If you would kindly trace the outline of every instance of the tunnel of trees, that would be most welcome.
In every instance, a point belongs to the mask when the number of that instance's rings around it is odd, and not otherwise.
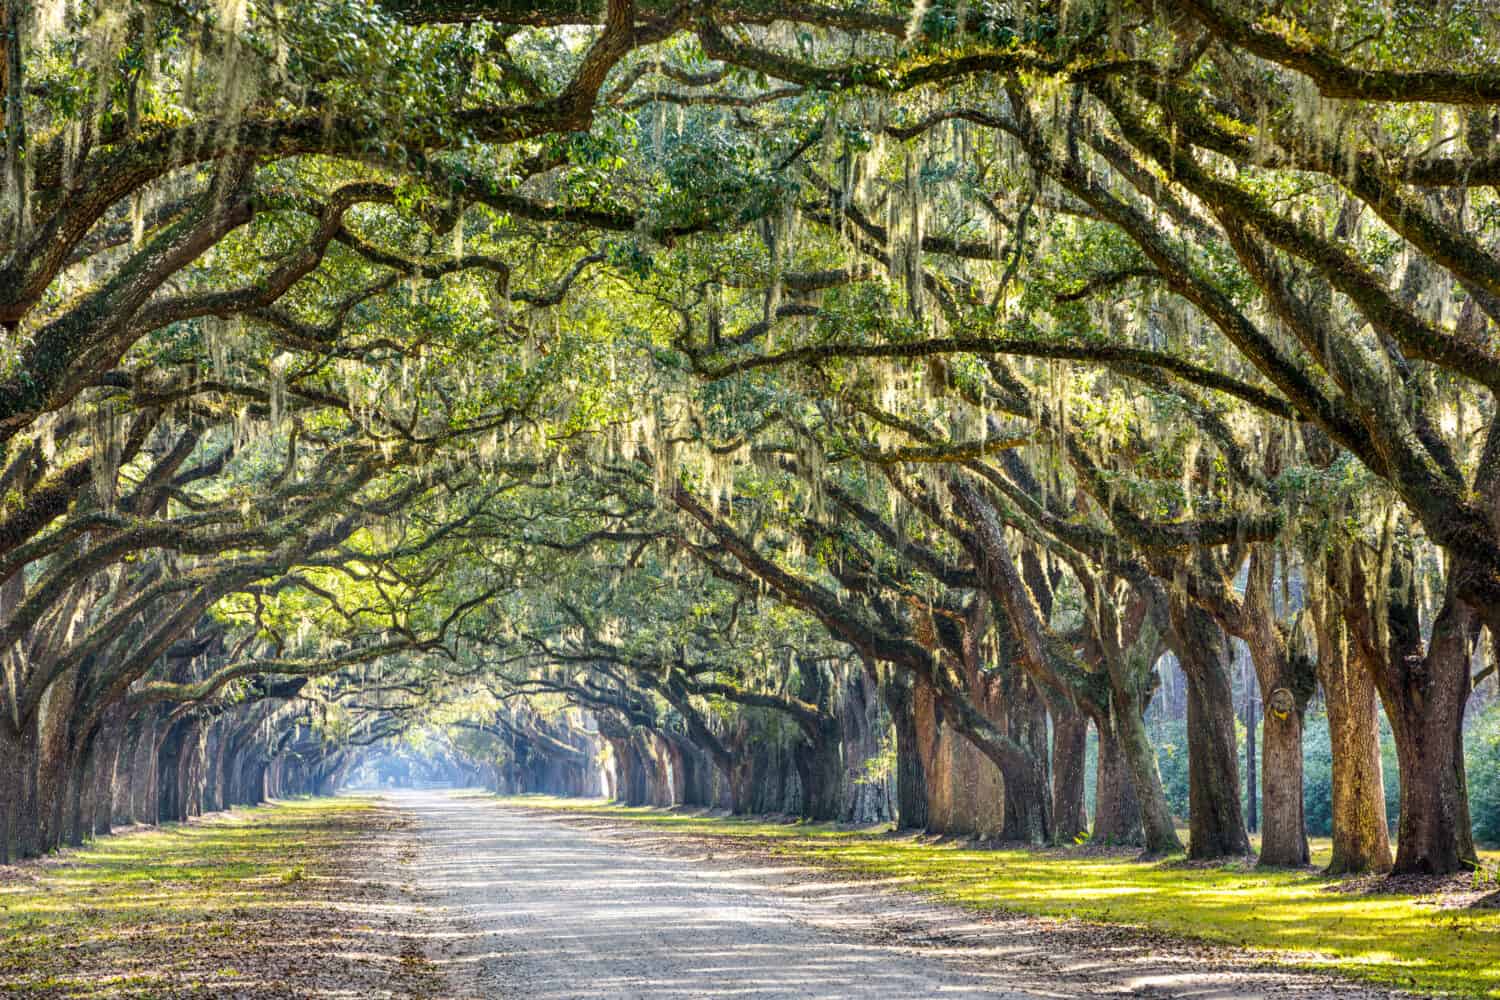
[[[366,780],[462,780],[494,788],[859,821],[1041,844],[1092,839],[1203,859],[1246,854],[1257,830],[1262,865],[1306,865],[1309,829],[1332,834],[1336,872],[1450,873],[1475,862],[1475,837],[1500,836],[1500,718],[1492,709],[1500,618],[1500,11],[1462,0],[1016,0],[846,4],[555,0],[0,0],[0,325],[0,861],[34,855],[135,822],[151,823]]]

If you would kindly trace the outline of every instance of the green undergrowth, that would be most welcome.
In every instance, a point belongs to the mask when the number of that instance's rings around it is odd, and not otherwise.
[[[328,862],[361,828],[369,801],[342,798],[287,801],[155,830],[101,838],[85,848],[24,865],[0,869],[0,995],[35,997],[147,997],[219,995],[246,985],[253,969],[260,951],[291,926],[287,918],[310,903],[302,884],[325,870]]]
[[[692,835],[744,838],[771,852],[870,875],[902,879],[906,888],[968,907],[1134,926],[1254,951],[1281,963],[1333,972],[1412,991],[1474,997],[1500,997],[1500,910],[1468,907],[1473,895],[1434,894],[1427,896],[1375,894],[1309,870],[1259,870],[1242,863],[1197,867],[1181,860],[1141,861],[1125,853],[1094,850],[989,849],[890,832],[888,828],[849,829],[817,824],[780,822],[523,795],[513,800],[532,807],[652,825]],[[1493,874],[1500,857],[1491,852],[1486,857],[1489,891],[1497,891]],[[1314,842],[1314,863],[1327,863],[1328,842]]]

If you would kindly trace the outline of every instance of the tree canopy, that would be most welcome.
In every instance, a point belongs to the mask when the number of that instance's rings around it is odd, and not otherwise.
[[[1500,637],[1500,71],[1500,14],[1487,3],[1117,0],[891,4],[269,0],[2,0],[3,186],[0,202],[0,755],[22,762],[0,787],[4,853],[25,855],[131,817],[153,818],[338,783],[369,746],[420,740],[508,785],[597,793],[601,749],[627,797],[870,818],[1049,842],[1084,831],[1083,738],[1097,734],[1094,835],[1165,853],[1182,848],[1144,716],[1169,661],[1185,677],[1193,856],[1247,852],[1231,675],[1240,650],[1264,704],[1263,863],[1306,864],[1302,742],[1310,704],[1325,705],[1333,751],[1335,868],[1449,873],[1475,861],[1464,767],[1464,711]],[[1380,711],[1397,747],[1401,794],[1394,859],[1381,794]]]

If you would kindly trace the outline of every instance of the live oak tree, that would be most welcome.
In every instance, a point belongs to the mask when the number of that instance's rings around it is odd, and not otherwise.
[[[1306,864],[1300,741],[1320,688],[1334,744],[1334,869],[1450,873],[1474,861],[1463,770],[1463,719],[1474,665],[1500,633],[1500,460],[1494,401],[1500,274],[1495,248],[1500,23],[1483,7],[1206,0],[860,6],[384,0],[380,3],[5,3],[0,4],[0,100],[5,110],[0,233],[0,658],[0,752],[21,762],[3,790],[5,853],[29,854],[109,825],[335,784],[366,748],[411,738],[506,782],[583,790],[602,753],[633,774],[631,796],[672,800],[689,768],[697,797],[742,809],[775,807],[757,784],[794,788],[807,815],[875,817],[878,781],[852,780],[891,735],[899,818],[938,826],[965,808],[1018,840],[1072,839],[1082,833],[1081,746],[1090,725],[1101,747],[1094,833],[1164,854],[1180,846],[1142,717],[1168,649],[1188,679],[1191,853],[1245,853],[1228,665],[1243,642],[1266,708],[1263,864]],[[1379,774],[1377,699],[1394,733],[1403,795],[1391,859]]]

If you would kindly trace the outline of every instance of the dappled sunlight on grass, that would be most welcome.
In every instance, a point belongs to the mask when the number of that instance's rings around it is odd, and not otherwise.
[[[527,796],[511,800],[529,806],[656,825],[684,833],[752,839],[769,851],[869,875],[902,878],[902,887],[969,907],[1127,924],[1267,953],[1283,961],[1335,971],[1393,986],[1465,996],[1500,997],[1500,911],[1446,907],[1431,898],[1338,892],[1339,883],[1312,870],[1254,870],[1241,865],[1185,866],[1179,860],[1139,861],[1128,855],[1080,850],[985,849],[889,832],[889,828],[843,829],[821,824],[787,823]],[[1315,860],[1327,859],[1327,842],[1315,843]]]
[[[374,933],[370,891],[344,899],[342,925],[328,919],[328,889],[339,885],[333,866],[345,860],[375,815],[370,801],[344,798],[297,800],[205,818],[194,823],[103,838],[88,847],[35,863],[0,869],[0,994],[24,996],[157,997],[195,990],[195,995],[287,996],[282,968],[288,963],[305,966],[311,954],[326,954],[331,942],[344,950]],[[322,941],[313,928],[329,927]],[[308,996],[319,994],[305,981]]]

